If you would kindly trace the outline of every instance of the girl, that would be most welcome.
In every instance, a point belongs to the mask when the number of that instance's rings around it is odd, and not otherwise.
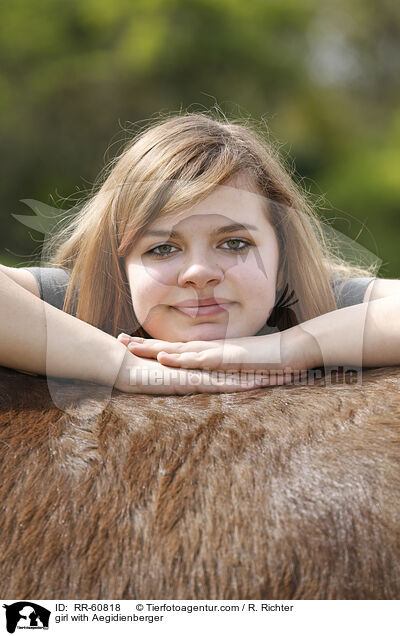
[[[325,236],[323,226],[274,153],[260,136],[246,125],[220,120],[204,114],[185,114],[166,118],[138,134],[109,168],[97,189],[70,223],[52,239],[47,247],[47,268],[1,268],[0,280],[3,297],[1,365],[59,377],[89,380],[130,392],[169,393],[232,391],[291,381],[293,371],[324,365],[382,366],[400,364],[400,280],[375,279],[372,268],[354,267],[338,257]]]

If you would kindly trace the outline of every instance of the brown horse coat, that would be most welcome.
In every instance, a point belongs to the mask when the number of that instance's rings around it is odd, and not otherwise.
[[[389,599],[400,598],[400,367],[364,371],[362,384],[325,384],[323,379],[312,386],[281,386],[236,393],[161,397],[115,393],[101,407],[101,387],[52,380],[64,393],[66,409],[54,405],[45,378],[24,375],[0,368],[0,474],[1,598],[60,599]]]

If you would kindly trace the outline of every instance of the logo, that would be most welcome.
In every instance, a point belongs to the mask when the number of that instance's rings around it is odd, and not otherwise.
[[[16,628],[21,629],[48,629],[49,619],[51,612],[45,608],[29,601],[21,601],[8,605],[4,604],[3,606],[6,610],[6,625],[8,633],[14,633]]]

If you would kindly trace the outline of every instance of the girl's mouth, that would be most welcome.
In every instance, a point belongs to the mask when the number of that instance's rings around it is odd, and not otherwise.
[[[227,311],[234,303],[230,302],[225,303],[216,303],[211,305],[190,307],[186,306],[171,306],[174,310],[193,318],[204,316],[216,315]]]

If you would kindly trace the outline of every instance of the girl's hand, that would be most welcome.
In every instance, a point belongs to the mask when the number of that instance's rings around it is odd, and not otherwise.
[[[202,369],[224,371],[233,371],[258,372],[260,377],[262,372],[270,371],[270,380],[267,384],[273,384],[290,382],[293,371],[305,370],[314,366],[311,360],[307,360],[302,354],[303,348],[298,331],[287,330],[287,331],[264,336],[256,336],[226,340],[179,342],[174,343],[161,340],[134,338],[122,334],[117,338],[124,344],[136,355],[145,358],[153,358],[165,366],[190,369]]]
[[[253,374],[248,377],[244,374],[232,373],[234,374],[223,373],[217,374],[202,370],[172,369],[153,359],[140,358],[127,351],[114,387],[122,392],[166,395],[175,394],[180,395],[205,392],[209,393],[234,392],[253,389],[268,385],[264,378],[255,378]]]

